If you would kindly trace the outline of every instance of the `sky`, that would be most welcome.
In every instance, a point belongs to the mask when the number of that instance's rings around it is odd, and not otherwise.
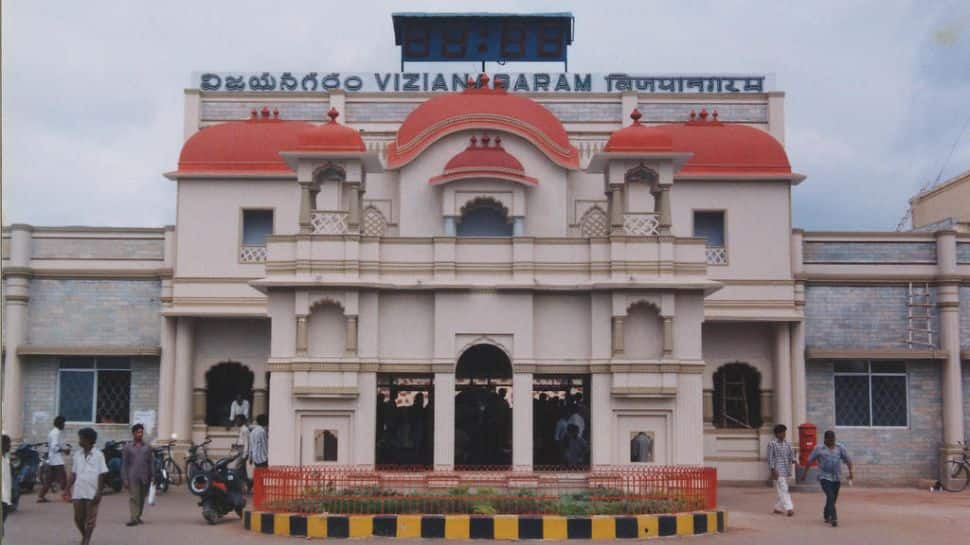
[[[926,184],[970,169],[970,81],[970,3],[965,0],[924,1],[771,1],[757,2],[645,1],[519,2],[490,0],[487,5],[463,1],[351,2],[317,1],[257,2],[234,1],[100,2],[8,0],[2,3],[2,203],[3,224],[134,226],[174,225],[176,185],[161,174],[176,167],[183,131],[183,89],[191,85],[191,72],[218,71],[370,72],[399,70],[399,50],[394,46],[390,14],[395,11],[573,12],[576,38],[570,50],[571,72],[680,73],[762,73],[774,75],[775,89],[786,92],[786,147],[794,169],[808,177],[793,193],[793,225],[812,230],[892,230],[906,211],[908,198]],[[507,66],[508,71],[534,71],[534,66]]]

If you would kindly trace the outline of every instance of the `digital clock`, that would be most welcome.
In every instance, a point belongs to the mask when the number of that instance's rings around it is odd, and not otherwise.
[[[395,35],[395,44],[401,47],[402,72],[404,62],[459,62],[464,61],[483,62],[567,62],[567,47],[573,42],[573,17],[571,13],[524,14],[397,13],[392,15]]]

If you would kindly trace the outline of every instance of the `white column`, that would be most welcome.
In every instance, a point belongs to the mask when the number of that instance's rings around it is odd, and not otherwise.
[[[174,323],[176,319],[162,316],[160,337],[161,347],[160,365],[159,372],[158,414],[156,440],[160,442],[168,441],[173,430],[173,387],[175,378],[176,340],[176,327]]]
[[[23,426],[22,379],[21,375],[22,365],[18,352],[19,347],[25,341],[27,305],[26,296],[21,299],[14,298],[10,288],[13,283],[23,283],[26,287],[28,280],[22,277],[15,278],[8,276],[7,281],[7,293],[5,306],[6,334],[5,338],[6,350],[4,362],[3,415],[3,432],[10,436],[15,445],[23,440]]]
[[[514,216],[513,219],[513,236],[522,236],[525,234],[524,229],[524,218],[521,216]]]
[[[453,373],[436,373],[434,379],[435,403],[434,426],[434,465],[436,470],[451,470],[454,465],[454,438],[455,416],[455,377]]]
[[[774,325],[775,346],[774,350],[775,368],[775,422],[786,425],[791,430],[792,422],[791,348],[789,326],[786,322]]]
[[[300,444],[300,436],[302,432],[292,406],[293,380],[293,373],[289,371],[272,371],[270,375],[269,398],[270,403],[268,437],[268,461],[270,465],[294,465],[300,463],[298,448]]]
[[[943,278],[938,289],[938,307],[940,314],[940,347],[946,354],[942,372],[943,404],[943,458],[949,458],[960,454],[961,449],[956,443],[964,440],[963,409],[963,399],[960,352],[961,348],[960,334],[959,283],[956,279],[957,268],[956,243],[956,233],[951,230],[935,232],[938,258],[938,275]]]
[[[612,430],[612,421],[613,423],[611,397],[612,373],[593,373],[591,377],[591,393],[589,403],[591,414],[592,427],[590,436],[591,466],[610,465],[623,461],[614,459],[613,450],[614,442]]]
[[[355,451],[350,464],[372,465],[375,463],[376,436],[377,386],[376,373],[372,372],[358,373],[358,386],[359,390],[358,407],[354,425],[355,429],[354,433],[356,440]]]
[[[176,324],[176,336],[175,365],[172,400],[172,432],[176,434],[177,440],[187,443],[191,438],[193,408],[192,403],[192,384],[194,352],[194,322],[192,317],[178,317]]]
[[[447,215],[443,217],[443,230],[445,236],[456,236],[456,225],[455,216]]]
[[[22,364],[18,351],[21,345],[26,342],[27,332],[27,305],[29,301],[31,245],[32,228],[28,225],[16,224],[10,227],[11,240],[10,245],[9,264],[5,270],[7,276],[4,311],[6,324],[3,387],[3,432],[9,436],[15,445],[23,440]]]
[[[796,428],[807,421],[806,367],[805,356],[805,322],[796,322],[791,324],[791,361],[792,397],[793,405],[792,412],[793,424]],[[796,432],[790,432],[789,437],[797,437]]]
[[[513,452],[513,468],[532,469],[533,461],[533,406],[532,399],[533,373],[514,373],[513,378],[512,398],[513,402],[512,412]]]

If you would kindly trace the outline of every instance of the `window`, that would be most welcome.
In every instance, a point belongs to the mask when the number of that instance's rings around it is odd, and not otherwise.
[[[131,371],[129,358],[109,357],[90,358],[86,357],[70,357],[61,360],[58,380],[59,400],[59,414],[63,415],[67,421],[106,423],[129,423]]]
[[[847,360],[834,362],[835,426],[850,427],[908,427],[908,392],[906,367],[904,362],[888,362]]]
[[[264,246],[266,237],[273,233],[273,210],[243,210],[243,245],[248,246]]]
[[[638,431],[634,432],[630,432],[630,463],[650,463],[654,462],[654,432],[650,431]]]
[[[762,424],[760,389],[761,374],[753,367],[741,361],[724,365],[717,369],[713,376],[713,426],[720,428],[759,428]]]
[[[338,436],[336,430],[318,430],[315,432],[314,445],[314,453],[315,461],[322,462],[334,462],[338,461]]]
[[[702,237],[706,238],[707,254],[707,263],[713,265],[727,265],[727,257],[725,245],[725,234],[724,211],[694,211],[693,234],[696,237]]]
[[[389,468],[405,466],[433,468],[434,422],[434,376],[419,374],[377,374],[377,424],[376,463],[378,467]]]
[[[583,468],[589,466],[589,456],[592,437],[591,429],[592,423],[590,406],[584,395],[590,391],[590,375],[543,375],[536,374],[533,378],[532,396],[533,410],[533,464],[536,470],[560,470],[564,467]]]
[[[511,237],[513,233],[513,225],[508,220],[505,210],[498,204],[491,201],[480,201],[468,207],[463,214],[457,228],[457,236],[498,236]]]

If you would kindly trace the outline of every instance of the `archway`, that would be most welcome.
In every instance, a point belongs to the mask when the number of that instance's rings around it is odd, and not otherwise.
[[[759,428],[762,424],[760,389],[761,376],[757,369],[744,362],[733,362],[720,366],[713,375],[714,388],[713,393],[713,423],[715,427],[724,428]]]
[[[512,459],[512,367],[508,356],[498,347],[487,344],[480,344],[468,348],[459,359],[456,371],[455,424],[455,467],[479,466],[496,467],[510,467]]]
[[[206,424],[212,426],[230,426],[229,418],[230,406],[236,395],[241,393],[250,405],[250,418],[255,417],[252,413],[254,374],[247,366],[237,362],[227,361],[215,365],[206,372]]]

